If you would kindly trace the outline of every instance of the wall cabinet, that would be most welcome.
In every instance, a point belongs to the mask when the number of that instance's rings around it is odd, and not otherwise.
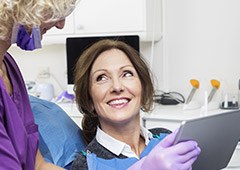
[[[74,11],[66,20],[66,24],[64,30],[58,30],[54,28],[47,33],[44,37],[44,43],[65,43],[66,37],[88,36],[103,35],[139,35],[141,41],[159,40],[161,36],[161,0],[81,0]]]

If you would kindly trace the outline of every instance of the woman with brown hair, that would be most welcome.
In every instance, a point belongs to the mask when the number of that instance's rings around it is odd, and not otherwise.
[[[121,41],[105,39],[95,43],[82,54],[76,64],[75,73],[75,84],[74,88],[76,95],[76,101],[79,109],[83,116],[82,124],[84,137],[88,144],[85,151],[79,154],[72,167],[73,170],[82,169],[126,169],[130,167],[133,169],[145,169],[146,167],[153,169],[172,170],[180,167],[183,169],[189,170],[200,152],[196,142],[192,141],[183,142],[173,146],[174,137],[177,133],[173,133],[164,138],[164,137],[171,132],[162,128],[157,128],[150,131],[140,125],[140,110],[147,112],[152,109],[154,90],[149,69],[141,56],[132,47]],[[149,164],[154,162],[154,166]]]

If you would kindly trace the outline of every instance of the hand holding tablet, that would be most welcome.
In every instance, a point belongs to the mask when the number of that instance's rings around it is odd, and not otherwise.
[[[204,170],[221,169],[227,166],[237,145],[240,138],[240,110],[234,111],[216,114],[191,120],[183,121],[178,131],[177,135],[173,144],[177,144],[183,141],[193,140],[197,142],[201,150],[201,152],[197,160],[193,164],[193,170]]]

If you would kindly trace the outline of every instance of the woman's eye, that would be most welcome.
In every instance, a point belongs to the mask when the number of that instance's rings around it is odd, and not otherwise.
[[[107,80],[107,76],[105,75],[99,75],[96,79],[97,82],[102,81],[103,81]]]
[[[130,71],[125,71],[123,75],[125,77],[132,77],[133,75],[134,74]]]

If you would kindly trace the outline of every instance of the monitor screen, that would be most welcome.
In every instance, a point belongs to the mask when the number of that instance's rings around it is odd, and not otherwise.
[[[76,63],[82,52],[94,43],[102,39],[116,39],[122,41],[123,41],[131,46],[136,50],[139,51],[139,36],[135,35],[127,35],[125,36],[107,36],[87,37],[75,37],[67,38],[66,42],[67,62],[67,73],[68,85],[72,86],[74,82],[73,77],[73,71]],[[72,93],[71,91],[70,89],[70,93]]]

